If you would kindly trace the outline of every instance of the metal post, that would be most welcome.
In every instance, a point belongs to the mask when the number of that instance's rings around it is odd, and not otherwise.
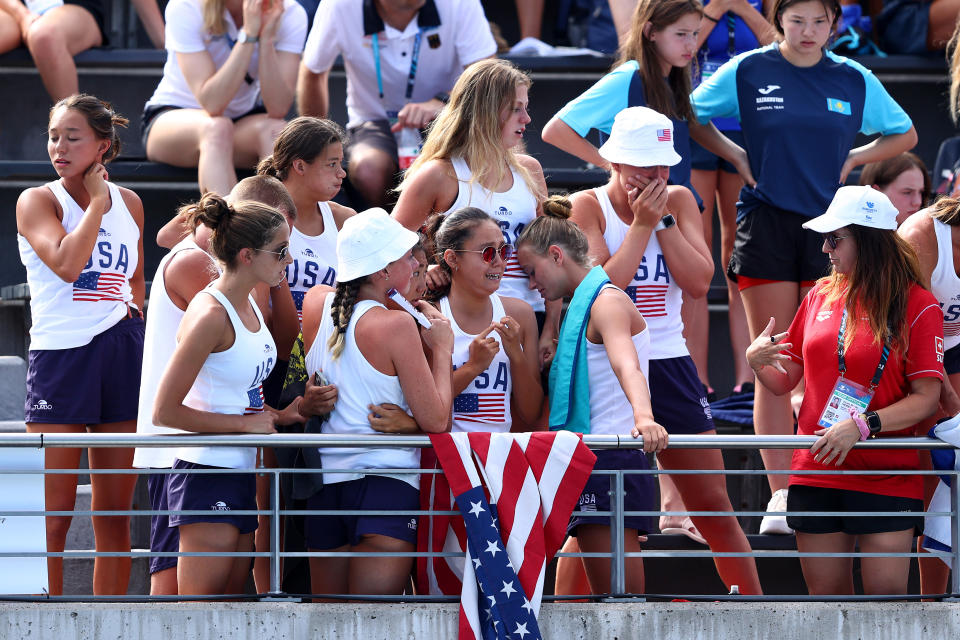
[[[623,596],[626,590],[625,583],[624,530],[625,523],[624,514],[624,483],[622,470],[617,470],[615,474],[611,476],[613,487],[611,505],[611,594],[615,596]]]
[[[278,595],[282,593],[280,581],[281,581],[280,546],[281,541],[280,526],[280,483],[279,470],[272,470],[271,477],[271,525],[270,590],[271,595]]]
[[[951,570],[951,594],[955,596],[960,593],[960,487],[958,487],[958,481],[960,481],[960,475],[955,472],[952,477],[950,486],[951,502]]]

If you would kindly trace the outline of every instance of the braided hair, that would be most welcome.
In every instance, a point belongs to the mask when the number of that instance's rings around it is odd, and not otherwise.
[[[334,359],[338,358],[342,353],[345,342],[345,337],[354,309],[359,290],[369,280],[368,275],[345,282],[338,282],[331,307],[331,314],[334,330],[329,339],[327,345],[330,350]]]

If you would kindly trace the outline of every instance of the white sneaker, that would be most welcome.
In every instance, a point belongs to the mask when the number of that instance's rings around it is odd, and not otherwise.
[[[768,513],[763,518],[760,524],[759,533],[763,535],[792,535],[795,531],[788,526],[784,513],[787,509],[787,501],[788,489],[780,489],[773,493],[766,510]]]

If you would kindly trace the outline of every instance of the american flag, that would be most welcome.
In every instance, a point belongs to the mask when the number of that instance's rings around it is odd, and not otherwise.
[[[960,321],[943,321],[943,331],[945,337],[950,336],[955,336],[960,335]]]
[[[491,393],[461,393],[454,399],[453,406],[454,418],[461,421],[486,423],[491,422],[505,422],[506,392],[493,392]]]
[[[506,262],[504,276],[506,278],[526,278],[527,276],[523,269],[521,267],[515,252],[514,252]]]
[[[262,384],[255,388],[247,390],[248,400],[248,406],[244,409],[244,414],[249,414],[263,412],[264,408],[264,399]]]
[[[634,301],[637,308],[644,317],[663,317],[667,315],[666,304],[666,296],[670,285],[641,285],[628,287],[624,290],[630,298]]]
[[[661,129],[657,131],[657,140],[660,142],[671,142],[671,129]]]
[[[418,531],[418,551],[465,551],[467,556],[418,558],[418,592],[436,595],[461,594],[459,640],[481,640],[516,638],[534,640],[541,637],[536,620],[541,602],[545,569],[562,544],[571,513],[595,463],[596,457],[573,432],[560,431],[517,434],[463,433],[430,435],[436,456],[424,455],[425,468],[443,468],[444,475],[424,475],[421,485],[421,503],[424,509],[443,511],[458,507],[460,516],[442,515],[422,516]]]
[[[302,308],[304,300],[306,293],[305,291],[290,291],[297,310],[298,319],[302,327]]]
[[[73,301],[123,301],[121,289],[128,277],[123,273],[108,273],[93,271],[88,271],[81,274],[73,284]]]

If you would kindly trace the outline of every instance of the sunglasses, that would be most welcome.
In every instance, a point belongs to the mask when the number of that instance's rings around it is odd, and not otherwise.
[[[280,262],[284,261],[287,257],[289,253],[289,245],[281,247],[280,251],[272,251],[264,249],[255,249],[260,252],[270,253],[278,256],[277,260]]]
[[[499,253],[500,258],[505,262],[513,255],[514,247],[509,244],[503,244],[498,247],[488,246],[480,250],[455,250],[458,252],[465,252],[480,253],[482,261],[485,263],[492,263],[494,260],[497,253]]]
[[[836,250],[839,242],[841,240],[849,237],[849,235],[837,235],[833,233],[829,233],[825,234],[822,234],[824,240],[830,248],[832,250]]]

